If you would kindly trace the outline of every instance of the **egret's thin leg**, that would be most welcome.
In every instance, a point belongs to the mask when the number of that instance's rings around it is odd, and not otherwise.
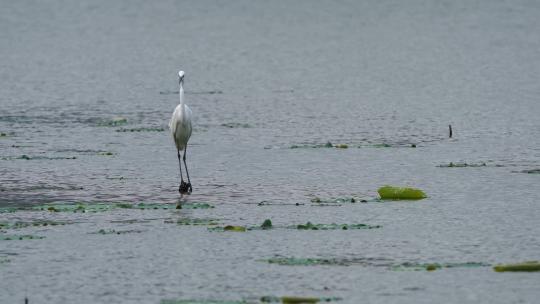
[[[184,153],[183,158],[184,164],[186,171],[188,182],[189,186],[190,185],[191,187],[189,174],[186,162],[187,147],[187,143],[184,149]]]
[[[178,158],[180,171],[181,179],[181,183],[183,183],[183,178],[181,166],[181,157],[180,152],[181,151],[177,150],[177,154]]]

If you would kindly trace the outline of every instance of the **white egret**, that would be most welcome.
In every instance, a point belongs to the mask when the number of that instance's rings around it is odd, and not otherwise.
[[[179,92],[180,104],[175,109],[170,120],[169,125],[176,147],[180,170],[181,182],[179,188],[179,192],[182,194],[189,194],[192,192],[192,188],[186,162],[187,145],[192,133],[192,124],[191,122],[192,112],[188,106],[184,102],[184,92],[183,88],[184,76],[184,71],[179,71],[178,75],[179,77]],[[188,182],[184,183],[182,172],[182,164],[180,151],[183,151],[183,161],[186,171]]]

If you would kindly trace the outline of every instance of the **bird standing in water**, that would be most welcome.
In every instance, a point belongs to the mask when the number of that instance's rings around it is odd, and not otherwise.
[[[192,192],[192,188],[186,162],[187,145],[192,133],[192,124],[191,122],[192,112],[188,106],[184,102],[184,92],[183,88],[184,78],[184,71],[179,71],[178,75],[179,77],[179,92],[180,104],[175,109],[170,120],[169,125],[177,150],[177,154],[179,163],[181,180],[179,191],[182,194],[189,194]],[[187,183],[183,181],[181,151],[183,151],[183,161],[187,177]]]

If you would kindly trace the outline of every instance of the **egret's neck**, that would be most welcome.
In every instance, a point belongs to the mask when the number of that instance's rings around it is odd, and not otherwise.
[[[183,105],[184,105],[184,93],[183,84],[184,83],[180,82],[179,92],[180,104]]]

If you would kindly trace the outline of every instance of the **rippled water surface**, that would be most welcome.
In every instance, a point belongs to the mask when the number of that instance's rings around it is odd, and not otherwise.
[[[26,209],[0,213],[0,303],[63,303],[158,303],[163,299],[256,300],[263,296],[303,296],[341,298],[340,303],[534,303],[540,295],[538,273],[495,273],[489,265],[540,259],[540,175],[533,172],[540,167],[540,5],[533,1],[335,1],[75,1],[0,1],[0,208]],[[195,115],[188,160],[194,193],[181,201],[178,192],[179,176],[176,152],[166,125],[177,102],[177,69],[186,70],[186,100]],[[421,187],[429,198],[413,202],[377,202],[377,188],[387,184]],[[383,226],[375,229],[297,230],[295,226],[309,221],[316,224],[362,224]],[[331,265],[283,265],[266,262],[270,259],[295,257],[342,261]],[[208,227],[232,225],[255,226],[270,218],[276,229],[239,232],[210,231]],[[480,262],[479,267],[452,267],[430,271],[395,268],[399,265]],[[97,212],[67,212],[61,206],[109,206]],[[168,208],[182,201],[186,204],[209,204],[215,208]],[[6,240],[8,235],[33,235],[34,239]],[[328,142],[348,145],[348,149],[323,147]],[[124,208],[140,202],[157,208]],[[355,198],[355,203],[340,201],[335,198]],[[448,139],[448,124],[453,126],[453,137]],[[447,167],[451,164],[469,164],[465,167]]]

